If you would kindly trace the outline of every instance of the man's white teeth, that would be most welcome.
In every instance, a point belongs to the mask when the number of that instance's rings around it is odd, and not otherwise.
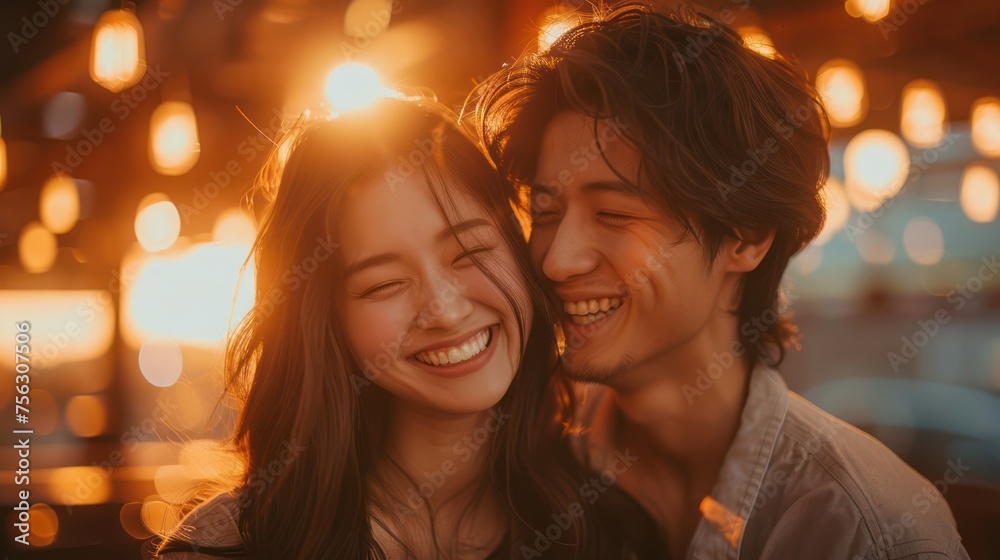
[[[621,306],[622,302],[621,298],[607,298],[584,300],[573,302],[565,302],[564,307],[565,311],[574,317],[574,322],[576,317],[580,317],[589,316],[593,314],[607,313]]]
[[[413,357],[419,361],[426,364],[437,366],[453,364],[468,360],[482,352],[488,345],[490,341],[489,327],[473,336],[458,346],[449,347],[433,350],[420,352]]]

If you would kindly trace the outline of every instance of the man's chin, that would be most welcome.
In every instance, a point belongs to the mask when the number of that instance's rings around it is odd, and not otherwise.
[[[632,360],[627,356],[622,356],[617,358],[589,359],[585,352],[578,352],[571,356],[563,355],[561,361],[564,373],[571,379],[582,382],[604,383],[623,372],[628,370]]]

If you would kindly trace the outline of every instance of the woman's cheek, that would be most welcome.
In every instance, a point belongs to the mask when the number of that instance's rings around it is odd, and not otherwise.
[[[361,359],[371,359],[381,353],[398,347],[399,340],[406,334],[405,324],[399,318],[399,311],[390,305],[384,305],[385,302],[371,302],[361,300],[348,304],[344,326],[355,353]],[[397,357],[398,351],[386,357],[392,359]]]

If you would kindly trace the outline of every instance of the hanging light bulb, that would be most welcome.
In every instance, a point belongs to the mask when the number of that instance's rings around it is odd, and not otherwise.
[[[95,82],[112,91],[117,92],[137,83],[144,73],[145,69],[143,30],[140,23],[133,12],[125,10],[111,10],[103,14],[95,26],[93,37],[90,68],[91,77]]]
[[[989,223],[995,219],[1000,205],[1000,180],[996,171],[987,165],[975,164],[967,167],[963,174],[960,195],[960,204],[963,211],[970,220],[977,223]]]
[[[945,104],[941,90],[934,82],[927,80],[915,80],[904,87],[902,100],[901,121],[901,132],[903,136],[912,146],[920,148],[930,148],[940,145],[944,138],[946,114]]]
[[[79,210],[80,204],[78,191],[73,179],[66,175],[58,174],[49,179],[43,187],[40,199],[40,217],[42,222],[51,233],[61,234],[70,231],[75,225],[79,217]]]
[[[56,261],[58,245],[56,237],[39,222],[31,222],[24,227],[20,235],[18,248],[20,261],[25,270],[32,273],[42,273],[48,271]]]
[[[143,249],[151,253],[169,249],[177,241],[180,230],[180,216],[176,206],[163,193],[153,193],[143,198],[140,202],[134,223],[134,228],[137,240]]]
[[[903,141],[895,134],[887,130],[871,129],[860,133],[848,142],[844,154],[845,181],[849,199],[860,211],[869,211],[895,195],[902,189],[910,170],[909,153]]]
[[[849,15],[856,18],[863,18],[870,23],[876,23],[888,15],[890,11],[891,5],[890,0],[847,0],[845,4],[845,8]]]
[[[1000,99],[993,97],[985,97],[977,100],[973,105],[971,116],[972,139],[975,149],[984,156],[995,158],[1000,157]]]
[[[181,175],[189,171],[199,159],[200,147],[194,110],[189,103],[178,101],[168,101],[160,104],[151,116],[149,154],[151,164],[156,171],[164,175]]]
[[[828,112],[832,127],[848,127],[853,126],[861,122],[867,114],[868,108],[868,101],[863,73],[857,65],[847,59],[834,59],[824,64],[818,71],[816,81],[816,88],[823,100]]]

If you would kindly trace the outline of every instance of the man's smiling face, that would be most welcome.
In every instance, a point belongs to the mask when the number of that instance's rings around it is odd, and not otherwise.
[[[640,154],[620,136],[621,123],[601,119],[595,133],[594,118],[565,110],[552,119],[545,129],[532,188],[533,220],[530,247],[532,261],[539,273],[549,280],[560,310],[567,347],[562,359],[568,374],[580,380],[605,381],[617,374],[663,356],[692,339],[706,326],[722,291],[723,273],[717,265],[709,269],[702,247],[690,236],[684,236],[684,227],[635,190],[640,168]]]

